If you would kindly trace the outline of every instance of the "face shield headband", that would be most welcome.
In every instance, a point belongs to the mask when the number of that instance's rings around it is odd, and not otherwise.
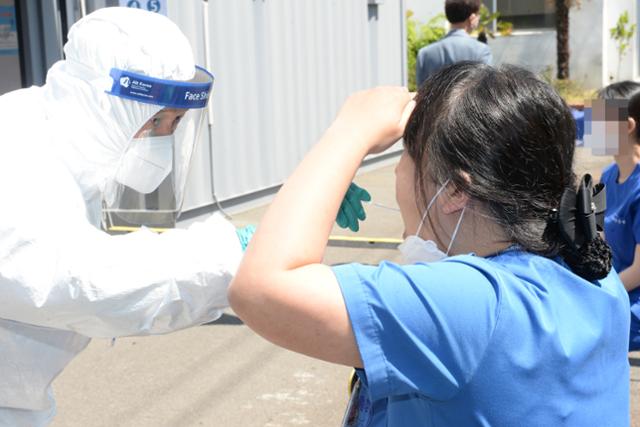
[[[158,79],[116,68],[111,68],[110,75],[113,80],[113,86],[107,93],[115,96],[140,102],[153,104],[171,108],[188,109],[195,109],[204,108],[207,104],[214,79],[213,75],[203,68],[196,66],[196,75],[191,81],[178,81]]]
[[[110,74],[113,79],[113,87],[106,93],[135,102],[157,105],[163,107],[142,126],[133,136],[120,160],[113,178],[106,185],[103,200],[103,216],[107,227],[118,226],[157,226],[172,227],[181,211],[191,157],[203,126],[207,103],[210,96],[214,78],[209,72],[197,66],[194,78],[189,81],[177,81],[158,79],[119,69],[112,69]]]

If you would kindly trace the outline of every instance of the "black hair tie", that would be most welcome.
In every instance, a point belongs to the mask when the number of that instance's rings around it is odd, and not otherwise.
[[[550,217],[551,221],[558,224],[560,233],[563,238],[574,250],[578,250],[583,246],[597,238],[599,232],[603,231],[604,217],[606,206],[606,199],[604,189],[604,184],[600,183],[593,186],[592,176],[586,173],[581,180],[577,191],[572,188],[565,188],[561,198],[559,208],[552,210]]]

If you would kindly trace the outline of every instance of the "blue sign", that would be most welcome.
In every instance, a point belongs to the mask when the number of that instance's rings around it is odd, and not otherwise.
[[[161,4],[159,0],[149,0],[147,3],[147,10],[154,12],[160,12],[161,10]]]
[[[167,0],[120,0],[120,6],[142,9],[147,10],[153,12],[162,14],[166,16],[167,14]]]
[[[15,8],[12,6],[0,6],[0,56],[13,56],[18,55],[18,42],[16,21]]]

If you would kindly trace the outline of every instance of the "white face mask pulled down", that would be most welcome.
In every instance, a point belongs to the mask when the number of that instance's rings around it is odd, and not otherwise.
[[[122,164],[116,175],[116,180],[120,183],[142,194],[148,194],[155,190],[169,174],[172,169],[174,138],[173,134],[165,136],[146,137],[133,140],[131,148],[125,153]]]
[[[415,234],[407,237],[402,244],[398,245],[398,250],[401,252],[404,264],[414,264],[420,262],[434,262],[447,258],[454,242],[463,218],[466,207],[463,209],[453,233],[448,247],[446,253],[441,251],[433,240],[423,240],[419,235],[429,211],[437,198],[447,186],[449,180],[447,180],[440,188],[428,204],[425,212],[422,217],[421,221]]]

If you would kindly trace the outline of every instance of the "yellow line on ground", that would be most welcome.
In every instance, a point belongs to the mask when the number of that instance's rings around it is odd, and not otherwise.
[[[121,232],[133,232],[137,231],[142,228],[140,227],[128,226],[113,226],[109,227],[108,231]],[[171,228],[149,227],[144,227],[152,231],[160,233],[164,232],[171,229]]]
[[[398,244],[402,243],[402,239],[393,238],[373,237],[349,236],[331,235],[329,237],[329,241],[358,242],[373,243]],[[141,227],[125,226],[111,226],[108,231],[121,232],[133,232],[139,230]],[[171,228],[147,227],[149,229],[156,232],[163,232],[168,230]]]
[[[329,237],[329,241],[335,241],[356,242],[377,243],[396,244],[400,244],[404,240],[395,238],[371,237],[349,236],[341,236],[331,235]]]

